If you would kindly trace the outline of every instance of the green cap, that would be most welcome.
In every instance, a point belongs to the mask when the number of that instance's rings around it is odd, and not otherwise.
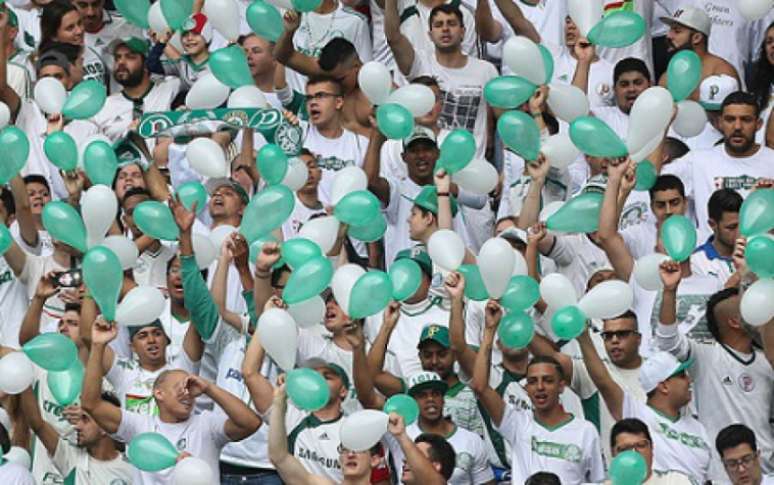
[[[408,394],[413,397],[417,393],[426,389],[436,389],[445,394],[448,389],[448,386],[446,382],[442,380],[436,372],[423,371],[412,375],[408,378]]]
[[[335,363],[326,361],[320,358],[310,358],[303,362],[299,367],[314,369],[326,368],[333,372],[341,379],[344,386],[348,391],[350,387],[349,377],[346,372],[342,367]]]
[[[150,45],[147,40],[136,37],[124,37],[113,41],[110,45],[110,52],[114,54],[117,48],[121,46],[126,46],[131,52],[143,55],[146,58],[150,50]]]
[[[410,259],[416,262],[420,267],[428,276],[432,277],[433,271],[433,267],[431,259],[426,251],[420,246],[415,246],[411,248],[399,251],[393,260],[396,261],[402,259]]]
[[[246,191],[236,180],[225,177],[218,178],[214,178],[207,181],[205,187],[211,197],[219,187],[227,186],[233,189],[238,195],[244,204],[248,204],[250,199]]]
[[[130,326],[128,328],[130,338],[130,342],[132,341],[135,335],[144,329],[151,328],[158,328],[162,330],[167,338],[169,342],[170,340],[167,335],[162,323],[158,318],[152,322],[146,325]]]
[[[113,145],[113,149],[116,155],[118,162],[118,167],[122,168],[127,165],[136,164],[144,170],[147,170],[148,163],[141,151],[133,141],[128,137],[117,140]]]
[[[419,194],[413,199],[408,198],[416,205],[431,212],[437,216],[438,214],[438,201],[437,190],[435,186],[428,185],[423,187]],[[456,200],[451,194],[449,195],[451,204],[452,216],[456,216],[458,209]]]
[[[445,348],[450,348],[450,342],[449,331],[447,327],[437,324],[429,324],[422,329],[418,345],[418,348],[428,341],[434,341]]]

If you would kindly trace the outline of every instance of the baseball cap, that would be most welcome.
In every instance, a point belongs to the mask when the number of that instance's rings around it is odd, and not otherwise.
[[[131,342],[136,334],[140,332],[141,330],[149,328],[157,328],[161,329],[164,334],[167,338],[168,342],[170,342],[169,336],[167,335],[162,323],[158,318],[152,322],[146,325],[130,326],[128,327],[129,337]]]
[[[435,186],[428,185],[423,187],[419,194],[413,199],[406,197],[416,205],[431,212],[437,216],[438,212],[438,201],[437,190]],[[452,217],[456,216],[458,209],[457,203],[455,197],[449,194],[452,213]]]
[[[668,25],[678,24],[695,30],[709,36],[710,34],[712,22],[708,15],[701,9],[690,6],[686,6],[676,10],[673,16],[669,17],[660,17],[659,20]]]
[[[326,368],[333,372],[341,379],[343,384],[346,389],[349,389],[350,385],[349,377],[344,369],[340,366],[334,363],[326,361],[320,358],[311,358],[301,363],[299,367],[313,369]]]
[[[50,65],[55,65],[61,67],[66,73],[69,69],[71,64],[67,57],[62,53],[52,49],[42,54],[38,59],[36,63],[36,72],[40,72],[43,67]]]
[[[678,359],[668,352],[660,351],[655,353],[645,360],[641,366],[639,379],[643,389],[647,394],[655,389],[659,383],[663,382],[671,377],[684,371],[693,364],[693,357],[683,362],[678,361]]]
[[[116,49],[121,46],[126,46],[131,52],[147,56],[150,49],[150,45],[148,41],[137,37],[129,36],[131,37],[125,37],[113,40],[109,45],[109,49],[111,53],[115,54]]]
[[[699,103],[708,111],[717,111],[721,110],[722,104],[725,98],[730,94],[739,90],[739,86],[736,79],[728,75],[722,74],[718,75],[709,76],[702,81],[700,85],[700,92]]]
[[[188,18],[182,25],[182,33],[192,32],[201,36],[204,37],[205,42],[209,44],[212,40],[213,36],[213,29],[210,22],[208,21],[208,17],[202,13],[196,13]]]
[[[227,186],[233,189],[238,194],[240,198],[245,204],[249,204],[249,196],[243,187],[233,179],[224,177],[216,178],[208,180],[205,186],[209,195],[212,196],[219,187]]]
[[[420,267],[428,276],[432,276],[433,271],[432,268],[432,262],[427,252],[421,246],[416,246],[411,248],[402,250],[397,253],[394,259],[394,261],[402,259],[410,259],[416,262]]]
[[[426,341],[433,341],[445,348],[450,348],[450,342],[449,331],[447,327],[437,324],[429,324],[422,329],[417,347],[421,347]]]
[[[526,244],[528,241],[527,232],[517,227],[510,227],[497,234],[497,237],[499,237],[515,243],[522,243]]]
[[[423,371],[411,375],[408,379],[408,394],[413,397],[417,393],[426,389],[436,389],[445,394],[448,389],[448,385],[440,377],[437,373],[428,371]]]
[[[411,134],[407,137],[403,139],[403,145],[404,149],[408,147],[411,143],[421,140],[428,141],[432,143],[437,145],[437,138],[434,132],[430,129],[416,124]]]

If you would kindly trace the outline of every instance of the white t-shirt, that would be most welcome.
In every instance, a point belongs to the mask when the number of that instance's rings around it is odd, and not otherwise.
[[[17,349],[20,347],[18,338],[21,324],[27,309],[28,297],[27,290],[24,283],[17,278],[13,271],[4,258],[0,257],[0,307],[2,310],[2,322],[0,325],[0,345]]]
[[[590,107],[593,108],[613,106],[615,102],[613,88],[613,77],[614,65],[604,58],[600,58],[591,64],[588,82],[588,96]],[[577,67],[577,61],[570,53],[569,49],[562,42],[561,47],[549,45],[554,61],[554,82],[565,84],[571,84]]]
[[[421,52],[430,56],[436,48],[429,35],[429,19],[432,8],[424,5],[420,0],[401,11],[401,31],[410,41],[416,53]],[[462,43],[462,52],[470,56],[479,57],[478,40],[475,27],[474,9],[458,0],[448,0],[445,4],[458,5],[463,15],[463,23],[465,31]]]
[[[611,266],[605,252],[600,248],[585,234],[556,234],[554,244],[547,256],[556,263],[558,272],[569,278],[572,282],[578,295],[585,295],[588,278],[600,269]]]
[[[310,208],[303,204],[299,198],[294,193],[295,199],[295,203],[293,211],[286,221],[282,224],[282,230],[283,240],[287,241],[297,235],[301,227],[314,216],[319,214],[323,215],[327,215],[327,214],[322,206],[318,208]]]
[[[607,106],[595,107],[592,109],[593,115],[606,123],[621,139],[625,141],[628,135],[628,131],[629,115],[625,113],[617,106]]]
[[[47,385],[47,371],[35,365],[35,379],[33,388],[36,392],[36,398],[43,419],[53,427],[59,436],[65,439],[71,439],[75,445],[75,431],[73,427],[62,414],[64,409],[54,398]],[[52,460],[43,444],[37,437],[33,435],[32,466],[32,473],[37,482],[41,485],[57,485],[62,483],[63,476]]]
[[[36,287],[40,279],[48,273],[52,271],[65,271],[68,269],[60,265],[54,260],[53,256],[41,257],[43,256],[34,256],[27,254],[26,261],[23,270],[19,277],[19,281],[25,285],[27,290],[27,297],[29,301],[34,297]],[[63,317],[65,305],[64,301],[60,299],[57,294],[47,299],[43,307],[40,323],[40,328],[41,332],[56,331],[57,322]]]
[[[348,166],[355,166],[362,167],[368,146],[368,139],[344,128],[341,136],[333,139],[322,136],[314,125],[309,124],[307,128],[303,146],[318,156],[318,165],[322,172],[322,176],[318,188],[319,199],[324,206],[331,206],[331,194],[333,182],[336,172]]]
[[[704,275],[717,278],[724,285],[728,279],[735,271],[731,258],[720,256],[712,243],[712,237],[709,240],[697,248],[690,258],[691,272],[698,275]]]
[[[288,452],[301,462],[308,472],[329,478],[335,483],[340,483],[343,478],[339,456],[339,449],[341,442],[339,432],[344,414],[332,420],[324,422],[312,414],[300,410],[290,403],[288,403],[285,422],[288,435]]]
[[[21,485],[37,485],[31,473],[21,465],[14,463],[8,462],[0,465],[0,482],[8,484]]]
[[[161,289],[166,289],[167,285],[167,266],[170,260],[176,256],[176,250],[162,243],[157,251],[152,251],[148,249],[140,254],[136,266],[133,270],[134,279],[139,286],[152,286]]]
[[[75,446],[60,438],[53,458],[53,462],[63,475],[67,484],[80,485],[102,484],[117,485],[131,485],[134,468],[120,453],[115,459],[107,461],[99,460],[92,457],[84,448]]]

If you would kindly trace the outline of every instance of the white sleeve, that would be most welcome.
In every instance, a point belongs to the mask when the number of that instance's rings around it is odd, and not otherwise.
[[[128,444],[136,435],[147,431],[151,431],[153,427],[152,422],[153,417],[149,416],[145,416],[135,413],[121,409],[121,419],[118,430],[113,436],[118,440]]]
[[[409,73],[406,77],[409,79],[412,79],[422,75],[430,74],[430,71],[425,60],[422,55],[422,51],[415,48],[414,56],[412,65]]]
[[[206,425],[210,439],[215,443],[215,448],[221,448],[232,440],[226,435],[225,428],[225,424],[229,418],[223,410],[218,412],[206,411],[199,416]]]
[[[637,418],[642,420],[643,414],[643,409],[646,405],[645,403],[641,402],[634,398],[628,393],[624,391],[624,397],[622,405],[622,418]]]
[[[587,448],[589,452],[588,462],[587,477],[586,477],[589,482],[601,482],[606,478],[605,469],[601,451],[599,434],[594,430],[592,428],[592,437],[590,446]]]
[[[357,31],[353,40],[353,44],[355,45],[360,60],[364,63],[371,61],[373,53],[370,32],[368,23],[364,20],[361,20],[358,24]]]
[[[401,196],[398,184],[394,179],[386,178],[389,188],[389,201],[384,210],[385,216],[387,220],[390,224],[395,225],[399,223],[398,219],[399,215],[400,199]]]
[[[473,483],[479,484],[488,482],[494,480],[494,475],[491,467],[489,463],[488,455],[483,441],[480,437],[476,437],[475,444],[475,452],[473,468],[471,471]]]
[[[666,351],[672,354],[680,360],[683,361],[689,358],[691,354],[692,342],[684,335],[679,331],[677,322],[670,325],[665,325],[659,322],[655,331],[655,338],[656,344],[659,350]]]
[[[554,234],[555,240],[554,245],[546,256],[553,260],[558,266],[568,266],[572,263],[576,256],[576,254],[569,238],[565,236],[557,234]]]
[[[571,389],[582,399],[587,399],[597,392],[597,389],[589,375],[585,362],[581,359],[572,359],[572,370]]]
[[[55,466],[62,476],[68,476],[71,470],[77,466],[75,448],[65,440],[60,437],[58,441],[55,453],[51,459]]]
[[[122,359],[114,356],[113,362],[110,369],[105,376],[105,378],[119,395],[119,399],[123,401],[122,397],[126,381],[128,380],[127,375],[128,373],[126,369],[122,364],[126,363],[131,364],[130,359]]]
[[[499,432],[509,443],[512,446],[518,446],[518,437],[524,433],[532,418],[532,411],[523,410],[506,403],[501,423],[498,427],[495,423],[495,431]]]
[[[188,355],[184,348],[182,351],[177,354],[171,363],[172,367],[177,369],[181,369],[191,374],[199,374],[200,362],[194,362]]]

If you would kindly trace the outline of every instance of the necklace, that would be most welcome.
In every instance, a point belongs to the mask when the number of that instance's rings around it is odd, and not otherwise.
[[[309,19],[313,11],[303,15],[302,25],[299,31],[305,38],[300,42],[298,47],[300,51],[307,55],[317,58],[320,51],[331,37],[336,21],[337,16],[339,9],[337,6],[321,35],[314,35],[312,24]],[[326,14],[316,14],[319,18]]]

